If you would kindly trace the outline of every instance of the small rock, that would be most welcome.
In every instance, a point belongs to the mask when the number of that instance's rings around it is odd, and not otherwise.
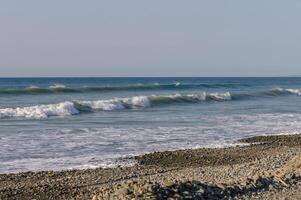
[[[120,196],[125,196],[129,194],[129,190],[126,188],[122,188],[118,190],[115,192],[115,195]]]
[[[293,173],[289,173],[285,175],[285,180],[289,180],[295,178],[295,174]]]
[[[202,188],[200,188],[195,192],[198,194],[199,194],[203,195],[205,192],[206,191]]]
[[[164,180],[162,184],[163,187],[171,187],[174,183],[172,181],[168,180]]]
[[[271,183],[269,186],[269,190],[273,190],[274,188],[274,187]]]
[[[137,183],[133,183],[132,186],[132,187],[135,193],[136,192],[139,190],[139,187]]]
[[[98,200],[98,198],[95,194],[92,198],[92,200]]]

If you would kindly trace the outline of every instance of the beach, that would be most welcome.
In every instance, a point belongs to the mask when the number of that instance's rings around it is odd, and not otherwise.
[[[205,148],[158,152],[133,157],[127,159],[133,159],[138,163],[130,167],[102,168],[79,170],[48,171],[36,172],[27,172],[12,174],[0,174],[0,199],[89,199],[93,200],[110,199],[298,199],[301,194],[301,181],[300,177],[301,167],[300,159],[301,147],[301,135],[258,136],[240,140],[243,145],[224,148]]]
[[[183,149],[226,147],[232,146],[238,139],[254,136],[277,134],[298,133],[301,129],[301,92],[300,88],[301,78],[287,77],[263,78],[224,77],[216,78],[188,77],[118,78],[55,78],[0,78],[0,174],[15,173],[30,171],[41,171],[115,167],[119,165],[124,167],[133,164],[120,159],[160,151],[171,151]]]
[[[300,188],[298,159],[301,152],[301,113],[300,90],[301,78],[287,77],[263,78],[195,78],[191,77],[147,78],[78,78],[16,78],[0,79],[0,200],[20,199],[63,200],[77,199],[92,200],[115,199],[274,199],[288,198],[297,199]]]
[[[301,28],[297,25],[301,16],[301,1],[166,1],[51,1],[2,1],[0,9],[0,200],[187,200],[251,199],[268,200],[301,200]]]

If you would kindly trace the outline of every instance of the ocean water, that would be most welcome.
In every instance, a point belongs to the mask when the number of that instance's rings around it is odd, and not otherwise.
[[[301,78],[176,78],[4,78],[0,79],[0,173],[12,173],[24,171],[56,170],[101,167],[111,167],[132,164],[124,157],[157,151],[203,147],[220,147],[233,145],[237,139],[257,135],[298,133],[301,129]]]

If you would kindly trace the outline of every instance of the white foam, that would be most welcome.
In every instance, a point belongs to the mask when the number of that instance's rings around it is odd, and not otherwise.
[[[85,109],[87,107],[92,110],[99,110],[108,111],[140,108],[144,108],[163,103],[168,104],[176,102],[199,102],[206,101],[208,97],[209,99],[218,101],[221,100],[231,100],[231,95],[229,92],[223,93],[213,93],[207,94],[204,92],[196,94],[184,94],[162,95],[141,96],[137,96],[126,98],[117,98],[105,100],[87,101],[74,101],[74,103],[69,101],[55,104],[44,105],[28,106],[30,107],[6,108],[0,109],[0,118],[18,118],[39,119],[46,118],[50,116],[66,116],[78,114],[82,111],[81,108]]]
[[[86,106],[87,106],[95,110],[102,110],[107,111],[116,110],[120,110],[125,109],[125,108],[121,101],[117,99],[112,99],[114,100],[107,100],[89,101],[79,101],[80,104]]]
[[[199,115],[192,118],[188,116],[181,119],[185,122],[193,120],[201,121],[198,125],[194,126],[187,124],[183,126],[156,126],[148,127],[143,125],[127,127],[116,127],[112,126],[92,128],[65,128],[59,127],[21,130],[14,134],[5,134],[1,135],[0,144],[0,152],[10,158],[9,160],[2,159],[0,163],[0,173],[4,173],[26,171],[53,170],[85,168],[127,166],[133,164],[132,160],[122,159],[132,155],[139,155],[156,151],[172,150],[203,147],[216,148],[235,146],[239,145],[243,146],[248,144],[235,142],[239,139],[258,135],[285,134],[298,134],[301,129],[301,114],[295,114],[274,113],[270,114],[241,114],[227,115],[221,113],[217,115]],[[177,116],[174,117],[161,115],[157,119],[153,119],[154,122],[169,120],[178,120]]]
[[[264,136],[268,136],[273,135],[280,136],[284,135],[282,136],[296,135],[297,135],[301,134],[301,131],[293,131],[295,130],[288,132],[281,132],[274,134],[261,134]]]
[[[187,95],[188,97],[196,100],[205,101],[206,99],[206,94],[204,91],[203,93],[197,94],[189,94]]]
[[[66,86],[62,84],[55,84],[48,87],[51,89],[64,88],[66,88]]]
[[[127,104],[131,105],[135,107],[149,107],[151,105],[149,100],[147,96],[135,96],[131,98],[127,98],[120,100],[123,102]]]
[[[33,85],[28,87],[25,89],[30,89],[28,90],[33,89],[39,89],[40,87]]]
[[[225,92],[227,93],[215,93],[207,94],[208,96],[209,97],[215,100],[231,100],[232,98],[230,92]]]
[[[285,92],[296,95],[301,95],[301,93],[300,89],[288,89],[278,88],[274,88],[273,91],[281,92]]]
[[[26,118],[39,119],[46,118],[50,116],[67,116],[77,114],[80,112],[73,106],[75,105],[71,102],[63,102],[63,103],[44,105],[40,105],[27,107],[19,108],[21,107],[15,108],[8,108],[0,109],[0,118]]]
[[[147,96],[133,96],[135,97],[127,98],[121,98],[119,99],[117,98],[109,100],[86,101],[79,101],[78,103],[82,105],[87,106],[95,110],[102,110],[107,111],[116,110],[120,110],[128,108],[142,107],[146,107],[150,106],[150,102]]]
[[[292,93],[292,94],[301,95],[301,91],[298,89],[286,89],[286,91]]]

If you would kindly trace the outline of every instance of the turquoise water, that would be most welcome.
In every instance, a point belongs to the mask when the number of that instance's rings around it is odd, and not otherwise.
[[[230,145],[237,139],[249,136],[268,134],[284,134],[301,132],[301,78],[178,78],[16,78],[0,79],[0,173],[7,173],[25,171],[54,170],[96,167],[107,167],[130,164],[125,160],[118,159],[123,157],[157,151],[187,148],[205,147],[220,147]]]

